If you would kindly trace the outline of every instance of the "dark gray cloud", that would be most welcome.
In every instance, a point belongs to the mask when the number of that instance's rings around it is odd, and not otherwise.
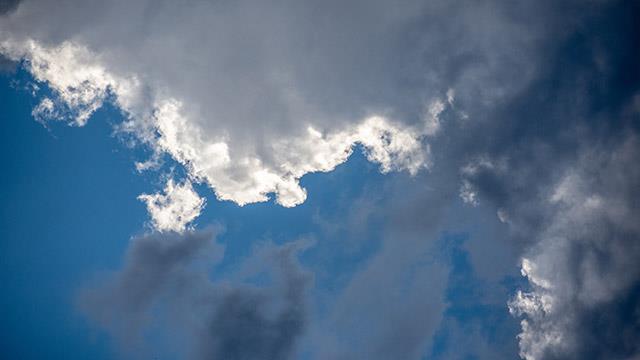
[[[632,165],[640,154],[640,145],[636,135],[630,135],[622,144],[586,150],[577,164],[567,170],[564,178],[550,189],[548,202],[539,205],[548,217],[537,232],[530,234],[536,242],[524,252],[523,272],[532,284],[532,291],[519,293],[510,305],[513,312],[525,315],[526,325],[520,339],[522,351],[533,358],[550,359],[568,358],[621,359],[633,358],[639,356],[640,324],[638,316],[639,302],[640,271],[635,265],[640,257],[640,227],[637,222],[639,211],[637,200],[640,196],[640,172]]]
[[[307,291],[312,279],[309,273],[302,271],[295,258],[297,253],[309,244],[304,242],[292,242],[281,247],[263,249],[260,259],[273,267],[278,294],[270,294],[260,290],[240,287],[227,289],[212,318],[201,336],[198,359],[237,359],[241,360],[260,359],[288,359],[293,358],[296,343],[307,328]],[[276,309],[269,311],[269,306],[273,306],[274,298],[279,300]]]
[[[8,13],[15,10],[18,6],[20,2],[20,0],[0,0],[0,16]]]
[[[123,268],[111,276],[108,281],[89,287],[81,292],[78,302],[80,309],[96,324],[110,333],[119,345],[122,357],[153,356],[164,359],[164,351],[170,350],[181,358],[208,359],[292,359],[297,341],[307,328],[307,291],[313,278],[301,269],[295,257],[306,246],[304,242],[292,242],[284,246],[264,245],[248,262],[253,265],[247,275],[266,273],[269,277],[269,283],[260,286],[242,282],[228,283],[213,283],[210,278],[212,267],[222,258],[223,248],[214,242],[215,231],[188,232],[182,235],[167,233],[147,235],[132,239]],[[144,336],[155,331],[161,335],[152,345],[160,348],[148,349]]]
[[[492,111],[493,121],[475,129],[480,139],[469,141],[465,150],[468,163],[462,174],[482,201],[492,203],[509,226],[511,239],[517,243],[523,258],[523,270],[532,288],[520,292],[510,305],[513,312],[524,316],[523,329],[519,338],[521,355],[529,359],[625,359],[638,357],[638,290],[640,275],[635,264],[639,259],[640,229],[637,225],[640,178],[634,163],[640,154],[638,145],[640,77],[638,48],[635,44],[640,33],[634,14],[639,10],[637,2],[619,1],[598,4],[585,8],[578,26],[566,32],[549,48],[548,59],[535,81],[510,101]]]

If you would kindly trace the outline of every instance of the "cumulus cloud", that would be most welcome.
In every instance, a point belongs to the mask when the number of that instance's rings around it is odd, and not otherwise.
[[[265,284],[213,282],[210,277],[211,270],[223,257],[224,248],[214,242],[215,229],[197,232],[173,233],[156,233],[132,239],[123,268],[111,275],[106,282],[91,285],[81,292],[78,302],[80,309],[96,324],[110,333],[119,345],[123,356],[142,357],[151,356],[162,357],[165,350],[175,351],[180,358],[207,359],[287,359],[294,357],[297,341],[307,327],[307,293],[312,281],[310,274],[302,269],[296,259],[297,254],[310,245],[306,241],[296,241],[280,246],[268,244],[258,249],[246,262],[244,278],[266,272],[270,277],[270,282]],[[145,349],[143,335],[158,329],[159,322],[169,327],[160,328],[164,343],[178,348]]]
[[[26,59],[27,68],[37,80],[49,84],[57,99],[43,99],[33,113],[39,121],[47,117],[64,120],[73,125],[82,126],[105,101],[113,101],[129,118],[119,129],[133,134],[157,153],[167,153],[186,167],[193,178],[211,185],[219,199],[244,204],[266,201],[272,193],[279,204],[289,207],[302,203],[307,195],[297,182],[305,173],[330,171],[347,159],[356,144],[362,145],[369,160],[379,163],[382,172],[406,170],[412,174],[429,165],[429,148],[423,142],[425,136],[433,133],[443,102],[434,99],[428,127],[418,122],[394,121],[383,110],[388,104],[360,103],[347,110],[331,111],[318,101],[349,80],[306,94],[312,87],[305,84],[305,76],[314,72],[314,63],[324,58],[322,54],[306,57],[293,33],[299,32],[296,16],[317,17],[297,7],[264,6],[259,3],[219,4],[192,3],[182,6],[155,3],[152,15],[143,1],[102,4],[104,12],[67,2],[57,5],[45,19],[40,18],[50,4],[27,0],[20,4],[19,10],[6,16],[1,27],[0,52],[15,60]],[[373,11],[386,17],[379,25],[389,28],[415,16],[411,11],[388,14],[383,9]],[[50,32],[48,19],[60,20],[73,14],[75,18],[93,19],[91,26],[74,20],[59,31]],[[127,35],[109,30],[110,36],[93,32],[99,28],[123,25],[122,13],[130,14],[126,27],[132,27]],[[191,18],[189,22],[178,22],[170,34],[166,34],[163,18],[170,14]],[[234,24],[253,22],[257,27],[239,31]],[[325,28],[318,45],[333,37],[333,32]],[[197,39],[204,41],[205,47],[188,45]],[[43,26],[27,29],[21,25],[28,22]],[[143,24],[151,31],[134,28]],[[381,87],[390,85],[386,82],[372,85]],[[361,59],[346,58],[352,64]],[[374,104],[380,111],[369,109]],[[416,3],[411,9],[420,10]]]
[[[639,196],[640,173],[632,165],[640,151],[640,145],[636,137],[632,137],[611,152],[600,150],[590,151],[552,187],[548,201],[548,210],[552,215],[535,246],[526,252],[522,264],[522,273],[533,287],[530,292],[519,291],[510,304],[510,311],[526,317],[522,322],[522,332],[519,336],[522,356],[527,359],[568,358],[593,357],[597,358],[626,359],[639,356],[640,320],[637,316],[640,273],[636,264],[640,256],[640,228],[637,221],[638,211],[636,201]]]
[[[147,209],[151,217],[151,221],[154,228],[161,232],[166,231],[182,232],[186,229],[188,224],[197,218],[205,204],[205,199],[200,197],[194,190],[190,181],[186,180],[177,184],[170,178],[167,182],[163,193],[149,194],[142,194],[137,198],[146,203]]]
[[[113,101],[128,118],[118,129],[131,133],[156,153],[167,153],[186,167],[193,178],[211,185],[219,199],[234,201],[240,205],[268,200],[271,193],[280,205],[292,207],[305,201],[306,192],[297,181],[306,173],[331,170],[346,160],[356,144],[363,146],[369,160],[380,164],[381,171],[406,171],[413,173],[432,164],[428,138],[442,127],[438,117],[445,107],[459,105],[477,110],[503,100],[529,82],[535,72],[532,60],[538,55],[538,39],[545,34],[545,26],[512,17],[516,11],[530,11],[528,4],[490,4],[408,1],[397,7],[382,1],[325,2],[317,4],[288,1],[271,4],[249,0],[232,3],[127,1],[58,2],[27,0],[5,16],[0,27],[0,52],[15,60],[25,59],[27,68],[38,81],[47,83],[57,96],[33,114],[40,119],[50,115],[81,127],[105,101]]]
[[[531,288],[518,291],[510,303],[512,313],[524,317],[519,342],[522,357],[533,359],[576,358],[626,358],[637,355],[637,338],[638,275],[631,264],[638,259],[636,227],[638,179],[632,159],[637,159],[638,71],[636,3],[631,1],[494,1],[408,1],[392,5],[387,1],[312,2],[284,1],[273,4],[257,1],[220,2],[84,1],[24,1],[3,16],[0,26],[0,52],[14,61],[24,60],[27,71],[51,88],[56,98],[42,99],[33,116],[53,117],[81,127],[104,101],[113,101],[126,115],[118,131],[131,134],[156,154],[166,153],[185,166],[192,180],[209,183],[219,198],[243,204],[267,200],[272,193],[279,204],[292,207],[304,201],[307,194],[297,181],[307,173],[335,169],[359,145],[382,172],[401,170],[415,173],[428,166],[441,173],[420,190],[407,186],[393,194],[406,203],[392,216],[399,225],[389,232],[381,251],[353,278],[326,327],[362,344],[357,350],[330,338],[325,351],[336,357],[381,357],[420,358],[445,306],[436,296],[442,289],[437,271],[423,263],[429,248],[425,238],[433,235],[447,203],[458,196],[477,209],[487,209],[509,229],[509,243],[521,256],[520,268]],[[237,300],[221,306],[262,324],[255,341],[262,351],[278,355],[284,341],[278,317],[254,314],[255,300]],[[173,215],[202,206],[173,207],[171,191],[145,197],[155,210]],[[470,253],[488,263],[516,262],[510,257],[497,261],[486,254],[504,245],[492,238]],[[199,350],[202,354],[227,354],[247,347],[230,338]],[[236,334],[245,331],[242,323],[236,328],[219,313],[221,326],[208,332]],[[349,322],[367,318],[366,333],[352,332]],[[417,268],[413,281],[404,281],[408,264]],[[372,294],[365,307],[359,308],[362,297]],[[296,321],[285,332],[297,333]],[[439,193],[421,198],[422,192]],[[398,340],[397,333],[411,335]]]
[[[639,325],[638,321],[640,274],[634,264],[640,259],[637,199],[640,179],[633,163],[639,154],[636,100],[640,75],[638,68],[624,65],[637,60],[637,54],[630,56],[628,51],[639,31],[629,14],[637,10],[637,4],[614,2],[597,5],[600,11],[580,20],[588,25],[557,44],[552,57],[556,61],[548,65],[538,80],[515,101],[495,113],[495,128],[476,129],[490,140],[486,143],[480,140],[470,141],[473,151],[462,167],[463,188],[467,182],[480,203],[487,201],[498,210],[497,214],[509,229],[509,236],[521,253],[520,269],[529,284],[515,293],[509,304],[510,311],[522,320],[518,338],[521,358],[529,359],[628,359],[638,357]],[[609,38],[619,39],[617,43],[602,42]],[[569,57],[573,61],[570,70],[566,66]],[[535,114],[528,113],[530,108],[537,108]],[[553,95],[535,96],[550,91]]]

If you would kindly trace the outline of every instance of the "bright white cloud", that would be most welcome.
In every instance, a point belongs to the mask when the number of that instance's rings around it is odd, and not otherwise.
[[[101,106],[111,90],[118,95],[118,104],[123,106],[127,111],[132,101],[131,97],[136,92],[139,85],[133,76],[126,78],[114,76],[101,65],[99,57],[82,46],[71,42],[64,42],[54,47],[46,47],[33,40],[15,41],[0,38],[0,52],[16,60],[24,59],[28,61],[28,69],[36,80],[47,83],[59,98],[59,105],[47,98],[43,99],[35,110],[37,115],[43,116],[56,114],[55,118],[60,118],[66,111],[69,122],[74,125],[83,126],[95,110]],[[63,109],[55,109],[61,105],[66,107]]]
[[[137,170],[155,169],[162,154],[168,154],[187,168],[191,179],[207,183],[219,198],[243,205],[268,200],[271,195],[282,206],[294,206],[305,201],[307,191],[299,186],[299,179],[307,173],[329,171],[345,161],[357,145],[361,146],[369,160],[379,164],[381,172],[406,171],[413,174],[430,165],[430,149],[425,139],[439,132],[441,112],[455,103],[463,105],[488,103],[528,82],[527,71],[517,77],[502,73],[504,53],[512,55],[514,45],[522,43],[525,32],[490,6],[432,4],[419,0],[408,0],[399,7],[390,7],[385,0],[314,3],[312,7],[294,0],[272,3],[248,0],[233,2],[151,2],[147,0],[63,1],[23,0],[16,11],[6,14],[0,23],[0,52],[13,59],[26,61],[26,66],[36,79],[48,85],[56,96],[34,113],[40,120],[50,115],[81,127],[106,100],[115,102],[127,119],[117,127],[152,149],[152,160],[137,162]],[[442,66],[461,53],[482,53],[483,65],[467,67],[453,78],[444,78]],[[462,25],[471,38],[452,51],[443,52],[442,40],[458,41]],[[417,23],[438,23],[439,33],[415,30]],[[508,63],[529,64],[531,53],[522,51]],[[480,14],[486,18],[487,27],[474,26],[467,20]]]
[[[205,199],[200,197],[194,190],[191,183],[187,180],[182,183],[175,183],[173,179],[169,179],[163,193],[149,194],[142,194],[137,198],[146,203],[147,209],[151,217],[151,223],[155,229],[162,232],[167,231],[182,232],[187,229],[188,224],[197,218],[205,204]]]
[[[223,140],[212,141],[204,136],[204,130],[180,113],[183,104],[176,102],[169,102],[159,107],[155,114],[156,123],[159,134],[157,145],[187,167],[194,177],[210,184],[220,199],[233,201],[241,205],[268,200],[268,194],[274,193],[278,203],[286,207],[296,206],[306,200],[306,192],[297,182],[306,173],[330,171],[347,160],[357,143],[364,147],[368,159],[379,164],[382,172],[406,170],[413,175],[420,169],[428,166],[428,149],[421,144],[424,134],[418,130],[405,126],[398,125],[383,117],[373,116],[343,130],[324,134],[309,125],[306,133],[294,138],[273,139],[269,147],[270,162],[266,162],[257,154],[242,156],[230,153],[230,145]]]
[[[36,121],[43,123],[53,119],[57,119],[61,116],[58,113],[53,101],[49,97],[44,97],[39,103],[32,111],[32,115]]]
[[[136,74],[117,75],[107,70],[100,56],[77,44],[65,42],[58,46],[46,47],[32,40],[22,42],[3,41],[0,46],[3,52],[16,59],[22,58],[28,60],[28,68],[39,81],[45,82],[54,90],[60,101],[74,117],[69,120],[78,127],[84,125],[92,112],[100,106],[109,94],[113,94],[116,103],[128,116],[128,120],[120,126],[120,130],[132,133],[142,142],[152,147],[156,153],[166,152],[187,168],[191,176],[210,185],[219,199],[233,201],[241,205],[269,200],[270,193],[275,194],[276,201],[287,208],[305,202],[306,192],[299,184],[299,179],[307,173],[330,171],[347,160],[355,145],[362,145],[368,160],[380,164],[381,172],[408,171],[411,175],[429,166],[429,147],[422,142],[425,136],[436,132],[440,114],[444,109],[444,103],[436,99],[430,106],[428,120],[432,126],[412,126],[394,122],[383,116],[371,116],[359,121],[323,131],[317,129],[310,122],[303,133],[284,133],[267,138],[261,137],[262,147],[261,152],[235,143],[233,138],[211,132],[206,125],[207,121],[194,115],[183,101],[166,95],[160,91],[144,92]],[[34,111],[40,118],[49,114],[60,114],[52,100],[46,99]],[[220,132],[224,134],[225,124],[220,124]],[[144,170],[145,163],[137,167]]]

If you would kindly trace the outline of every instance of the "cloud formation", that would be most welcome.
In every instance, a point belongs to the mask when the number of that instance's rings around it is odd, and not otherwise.
[[[244,204],[266,201],[272,193],[279,204],[289,207],[302,203],[307,195],[297,182],[305,173],[330,171],[347,159],[357,144],[363,147],[369,160],[379,163],[382,172],[406,170],[413,174],[429,165],[429,148],[422,140],[436,129],[415,118],[411,123],[393,120],[386,113],[387,104],[362,103],[346,110],[334,111],[318,102],[333,91],[353,82],[348,79],[316,89],[319,84],[307,85],[306,75],[321,76],[313,62],[328,62],[327,71],[335,71],[338,59],[323,59],[325,55],[302,51],[296,33],[320,38],[317,42],[333,41],[333,32],[328,29],[318,33],[297,22],[299,17],[315,19],[317,14],[307,14],[308,9],[284,5],[266,6],[260,3],[214,4],[195,2],[183,6],[154,3],[153,11],[145,1],[92,4],[103,11],[66,2],[51,8],[48,2],[26,1],[21,3],[17,11],[7,15],[0,29],[0,52],[15,60],[25,59],[27,68],[38,81],[48,83],[56,98],[43,98],[34,111],[36,119],[55,118],[79,126],[86,124],[92,113],[106,101],[113,101],[129,118],[119,129],[134,136],[157,154],[166,153],[185,166],[193,178],[211,185],[219,199]],[[387,15],[385,8],[374,11],[387,18],[379,24],[389,28],[415,16],[410,11]],[[60,20],[67,17],[84,18],[93,24],[73,21],[53,32],[48,19]],[[164,18],[177,15],[191,19],[166,33]],[[124,13],[131,17],[124,22],[131,32],[126,34],[112,31],[98,34],[95,29],[121,27]],[[354,65],[360,61],[358,53],[342,59]],[[240,30],[235,24],[253,23],[256,27]],[[23,23],[41,24],[39,28],[24,29]],[[443,104],[434,97],[418,100]],[[193,41],[202,41],[206,46],[191,46]],[[360,44],[354,39],[346,46]],[[381,83],[374,86],[384,87],[390,84]]]
[[[267,200],[271,193],[282,206],[296,206],[307,198],[298,181],[306,173],[331,170],[346,160],[358,144],[383,172],[433,169],[433,177],[413,179],[420,185],[400,186],[383,217],[394,219],[380,251],[353,278],[336,304],[335,315],[322,326],[362,345],[355,349],[330,336],[320,353],[326,357],[421,358],[446,307],[441,299],[444,277],[436,266],[423,265],[444,213],[457,196],[480,211],[489,209],[509,232],[505,239],[488,237],[470,250],[471,261],[482,259],[489,271],[505,277],[510,264],[518,262],[529,287],[516,292],[509,306],[514,315],[523,317],[519,343],[521,356],[528,359],[605,358],[624,359],[638,356],[638,262],[637,191],[640,181],[634,162],[638,157],[639,72],[637,1],[430,1],[408,1],[392,5],[387,1],[311,2],[283,1],[272,4],[256,1],[221,2],[71,1],[52,2],[27,0],[7,13],[0,23],[0,52],[14,61],[24,60],[27,71],[53,89],[54,97],[42,99],[33,111],[36,119],[55,118],[81,127],[104,102],[112,101],[127,117],[118,128],[159,154],[166,153],[185,166],[192,180],[209,183],[219,199],[245,204]],[[197,354],[252,357],[258,351],[276,355],[289,354],[303,324],[295,310],[280,312],[281,317],[262,310],[262,292],[243,288],[227,292],[229,301],[216,301],[216,326],[199,328],[197,339],[221,339],[192,347]],[[203,206],[187,182],[167,187],[164,194],[143,195],[157,229],[183,230]],[[182,261],[168,255],[160,268],[149,273],[175,274],[163,266],[185,269]],[[255,328],[249,348],[239,336],[248,327]],[[128,278],[138,265],[127,265],[118,279]],[[130,264],[144,262],[134,244]],[[191,264],[188,246],[176,258]],[[108,290],[117,294],[115,302],[130,303],[121,291]],[[350,325],[366,321],[366,331],[359,332]],[[132,319],[149,310],[144,300]],[[154,288],[143,298],[157,299]],[[497,250],[507,246],[519,255]],[[409,267],[416,273],[406,281]],[[508,254],[503,259],[486,254]]]
[[[176,184],[171,177],[167,182],[164,193],[148,194],[142,194],[137,198],[146,203],[147,209],[151,217],[152,224],[155,229],[162,232],[167,231],[181,232],[185,230],[188,224],[197,218],[205,204],[205,199],[200,197],[194,190],[192,184],[187,180],[181,183]]]
[[[639,56],[633,44],[639,33],[637,23],[630,14],[638,10],[637,3],[621,1],[597,4],[576,21],[583,25],[553,45],[549,63],[536,81],[505,107],[496,109],[493,127],[479,130],[489,140],[469,142],[473,151],[461,169],[463,197],[473,203],[486,201],[497,210],[495,215],[510,228],[510,237],[521,253],[521,271],[530,286],[516,292],[509,305],[512,314],[523,317],[519,336],[520,356],[526,359],[628,359],[638,357],[640,335],[638,317],[640,276],[635,265],[639,258],[640,229],[637,225],[640,179],[633,163],[640,154],[638,135],[640,72],[636,65]],[[517,122],[513,120],[514,113],[520,117]]]
[[[111,334],[119,345],[123,356],[163,356],[162,351],[175,351],[180,358],[207,359],[288,359],[294,357],[297,341],[307,328],[307,292],[313,280],[310,274],[301,268],[296,259],[297,254],[310,245],[304,241],[292,242],[282,246],[267,244],[257,249],[252,257],[246,260],[243,276],[248,277],[267,274],[270,282],[264,284],[215,282],[210,279],[211,270],[223,257],[223,247],[214,242],[215,230],[180,233],[156,233],[132,239],[123,268],[111,275],[107,281],[87,287],[81,292],[78,302],[80,309],[93,321]],[[144,335],[154,330],[160,331],[166,345],[184,344],[177,349],[145,349]],[[158,322],[166,325],[158,330]],[[183,334],[176,337],[174,331]]]
[[[640,255],[640,227],[637,222],[640,173],[634,165],[640,152],[640,143],[634,135],[614,149],[588,151],[551,189],[547,203],[550,217],[534,246],[526,252],[522,261],[522,272],[533,288],[528,292],[519,291],[509,306],[512,313],[527,316],[522,322],[522,332],[519,336],[521,354],[525,359],[586,358],[628,359],[640,356],[640,326],[639,309],[640,271],[636,265]]]
[[[52,2],[27,0],[5,16],[0,27],[0,51],[14,60],[25,59],[28,71],[55,91],[56,99],[43,99],[34,116],[59,118],[75,125],[85,125],[91,114],[106,101],[113,101],[129,118],[118,129],[132,135],[158,153],[167,153],[186,167],[194,179],[210,184],[219,199],[245,204],[267,200],[272,193],[282,206],[294,206],[305,201],[306,193],[297,182],[306,173],[331,170],[347,159],[356,144],[362,145],[371,161],[379,163],[382,171],[406,170],[413,173],[432,164],[428,138],[439,130],[438,112],[453,105],[454,92],[457,105],[477,112],[509,97],[532,80],[548,23],[538,22],[550,6],[505,2],[478,4],[472,1],[453,2],[408,0],[395,7],[385,1],[313,2],[283,1],[273,5],[251,0],[229,3],[189,1],[181,4],[143,0],[129,1]],[[527,20],[513,15],[528,12]]]

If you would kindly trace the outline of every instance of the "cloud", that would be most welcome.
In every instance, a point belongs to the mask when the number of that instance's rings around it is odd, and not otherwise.
[[[470,189],[480,204],[487,202],[509,229],[509,236],[521,255],[520,270],[529,284],[514,293],[509,305],[512,314],[522,317],[519,341],[521,358],[530,359],[627,359],[638,357],[638,319],[640,275],[634,264],[640,259],[637,197],[640,179],[633,163],[640,153],[637,122],[639,112],[637,106],[639,72],[636,66],[625,66],[638,60],[638,52],[630,52],[639,30],[629,14],[637,10],[637,5],[625,1],[596,4],[596,12],[589,11],[578,21],[584,25],[553,45],[550,57],[553,61],[542,68],[538,79],[507,105],[496,108],[486,128],[477,128],[476,139],[467,142],[467,160],[461,167],[463,189]],[[615,44],[606,39],[617,38]]]
[[[132,239],[123,268],[110,276],[106,282],[91,285],[81,292],[78,302],[80,309],[96,324],[110,333],[119,345],[124,356],[163,356],[163,351],[175,351],[180,358],[209,359],[251,359],[262,358],[285,359],[293,357],[298,340],[307,327],[307,292],[312,282],[312,276],[302,269],[296,259],[297,254],[308,246],[308,242],[299,241],[280,246],[267,244],[258,249],[246,262],[245,268],[252,270],[241,275],[248,277],[266,273],[271,281],[265,284],[214,282],[210,279],[210,270],[223,258],[223,247],[214,242],[216,230],[196,232],[188,231],[183,234],[169,233],[156,233]],[[160,343],[154,343],[154,351],[144,345],[144,335],[153,330],[162,334]]]
[[[522,357],[528,359],[604,357],[625,359],[640,356],[640,318],[636,317],[639,309],[640,270],[635,265],[640,257],[640,227],[637,222],[638,209],[635,200],[639,195],[640,173],[633,166],[640,151],[639,141],[634,135],[614,149],[588,151],[579,161],[551,190],[548,200],[548,212],[552,214],[535,245],[525,253],[522,263],[522,273],[533,287],[530,292],[519,291],[510,304],[510,309],[514,314],[525,315],[519,337]]]
[[[133,135],[157,153],[167,153],[186,167],[193,178],[211,185],[219,199],[233,201],[241,205],[268,200],[271,193],[279,204],[289,207],[302,203],[307,197],[297,181],[306,173],[332,170],[347,159],[356,144],[362,145],[369,160],[379,163],[383,172],[408,170],[412,174],[429,165],[429,152],[423,141],[428,132],[420,122],[409,124],[392,120],[379,104],[377,112],[368,108],[369,102],[339,113],[325,110],[314,101],[330,94],[331,88],[322,89],[321,93],[305,94],[304,78],[314,66],[302,63],[319,61],[315,56],[305,60],[293,33],[303,24],[288,23],[299,15],[315,19],[303,9],[244,3],[233,5],[195,3],[177,8],[168,4],[155,4],[152,16],[146,16],[144,2],[104,4],[99,16],[91,9],[68,2],[60,4],[45,18],[40,18],[49,4],[28,1],[20,5],[20,11],[8,15],[3,21],[0,51],[15,60],[24,59],[33,76],[53,89],[57,99],[44,99],[33,114],[39,119],[50,116],[81,127],[105,101],[112,101],[123,110],[128,120],[118,128]],[[123,23],[122,13],[131,14],[125,26],[149,26],[145,36],[130,36],[141,33],[136,29],[126,35],[111,31],[112,38],[94,33],[94,29],[120,27]],[[93,25],[72,21],[58,32],[48,32],[51,18],[57,23],[67,16],[92,20]],[[170,14],[188,17],[192,21],[176,23],[171,35],[166,33],[163,18]],[[388,26],[412,17],[411,12],[387,16]],[[257,28],[239,31],[234,23],[254,22]],[[38,28],[23,29],[21,23],[43,24]],[[192,47],[188,44],[197,38],[208,45]],[[326,28],[328,40],[336,35]],[[381,9],[375,12],[381,15],[387,13]],[[169,41],[178,47],[165,46]],[[342,82],[331,87],[342,87]],[[347,59],[352,63],[360,59]]]
[[[415,179],[389,178],[385,182],[383,198],[376,201],[376,208],[367,214],[380,222],[380,228],[375,228],[380,238],[367,238],[368,242],[381,241],[375,245],[377,251],[356,266],[357,271],[347,277],[341,289],[330,302],[329,311],[314,323],[310,347],[315,359],[348,359],[360,358],[373,359],[421,359],[428,352],[447,305],[444,298],[445,294],[448,263],[438,257],[437,241],[447,203],[452,197],[451,191],[433,192],[424,187],[433,176],[422,175]],[[354,206],[373,206],[355,201]],[[340,238],[340,245],[349,239]],[[348,209],[347,214],[357,209]],[[363,196],[368,197],[369,193],[365,192]]]
[[[146,203],[147,209],[151,217],[152,224],[155,229],[162,232],[166,231],[183,232],[187,227],[187,225],[197,218],[205,204],[205,199],[200,197],[193,189],[191,182],[187,180],[181,183],[175,184],[174,180],[170,178],[167,182],[164,193],[148,194],[142,194],[137,198]]]
[[[275,277],[275,283],[278,293],[273,294],[248,287],[227,288],[224,296],[200,341],[199,358],[208,359],[293,359],[296,343],[307,328],[307,312],[306,293],[312,279],[310,274],[302,270],[295,259],[296,254],[309,246],[309,242],[299,241],[276,247],[269,245],[258,252],[257,258],[271,266]],[[275,312],[269,310],[270,302],[279,297],[280,301]]]
[[[441,126],[438,117],[443,108],[455,105],[477,110],[505,99],[532,80],[539,39],[545,35],[546,26],[513,17],[511,13],[528,12],[534,20],[548,5],[536,7],[498,3],[480,5],[472,1],[454,2],[409,0],[396,8],[383,1],[324,2],[320,4],[292,1],[270,4],[250,0],[233,3],[210,3],[191,1],[181,4],[150,2],[146,0],[101,2],[62,1],[54,5],[48,1],[26,0],[15,12],[5,15],[0,26],[0,52],[13,59],[24,59],[31,74],[54,90],[56,111],[35,112],[38,116],[52,114],[81,127],[105,101],[113,101],[128,118],[118,129],[132,134],[156,153],[167,153],[186,167],[194,179],[211,185],[219,199],[233,201],[241,205],[268,200],[271,193],[281,206],[295,206],[306,200],[306,192],[297,181],[307,172],[330,171],[347,159],[356,144],[362,145],[371,161],[379,163],[382,171],[417,171],[432,164],[429,140]]]
[[[520,267],[530,288],[522,287],[509,304],[514,314],[524,316],[519,340],[522,357],[537,359],[603,357],[624,358],[636,355],[638,287],[638,275],[630,264],[637,261],[637,231],[631,221],[638,217],[636,172],[639,90],[637,3],[630,1],[499,1],[411,1],[390,5],[388,1],[309,2],[287,1],[272,4],[256,1],[220,2],[70,1],[26,1],[0,21],[0,52],[14,60],[22,59],[35,79],[47,83],[57,97],[41,101],[43,113],[81,127],[104,101],[113,101],[126,116],[118,131],[131,134],[157,154],[167,153],[186,167],[192,180],[209,183],[219,198],[243,204],[267,200],[272,193],[279,204],[292,207],[306,200],[306,192],[297,181],[306,173],[332,170],[347,159],[358,143],[383,172],[400,170],[415,173],[428,166],[432,170],[428,178],[418,176],[395,190],[384,214],[397,225],[389,227],[379,252],[353,277],[324,326],[332,336],[321,339],[326,356],[419,358],[442,318],[445,271],[425,260],[450,203],[460,197],[479,211],[486,211],[510,233],[470,240],[470,259],[497,278],[510,275],[510,265],[521,258]],[[259,320],[255,343],[264,351],[278,355],[283,343],[278,317],[255,314],[253,290],[241,290],[247,300],[228,303],[228,312]],[[247,346],[230,338],[212,346],[194,347],[204,354],[224,354]],[[234,327],[219,314],[230,335],[245,331]],[[350,325],[366,319],[365,331],[359,332]],[[170,199],[170,190],[152,199]],[[297,334],[296,322],[284,329]],[[223,332],[222,328],[197,333]],[[351,338],[362,346],[350,346]]]
[[[18,6],[20,2],[20,0],[1,0],[0,3],[0,15],[3,15],[10,12],[15,10]]]
[[[189,275],[189,266],[195,259],[204,255],[209,262],[215,263],[221,256],[221,248],[213,243],[214,231],[188,232],[183,235],[173,233],[155,234],[133,238],[127,253],[124,268],[112,275],[107,282],[85,289],[79,299],[79,306],[91,319],[114,335],[121,344],[132,347],[136,341],[140,341],[141,331],[149,322],[151,307],[168,288],[178,286],[180,279]]]

